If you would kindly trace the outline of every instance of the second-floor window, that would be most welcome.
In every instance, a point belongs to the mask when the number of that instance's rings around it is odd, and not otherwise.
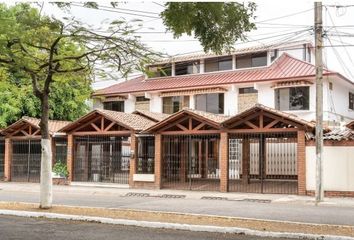
[[[250,54],[238,56],[236,56],[236,67],[237,69],[246,68],[256,67],[265,66],[267,65],[267,52],[262,52],[260,53]]]
[[[228,56],[224,57],[220,57],[216,58],[205,59],[205,72],[222,71],[227,70],[231,70],[232,68],[232,56]]]
[[[171,97],[163,97],[163,113],[170,114],[172,114],[179,111],[180,110],[185,107],[189,107],[189,96],[175,96]]]
[[[284,88],[276,89],[275,92],[275,103],[276,109],[284,111],[291,110],[309,110],[309,87],[292,87],[288,88]]]
[[[175,63],[175,75],[181,75],[194,74],[199,73],[200,65],[199,66],[199,61],[193,61],[189,62],[179,62]]]
[[[349,109],[354,110],[354,93],[350,92],[349,93]]]
[[[196,110],[197,110],[218,114],[223,114],[224,112],[224,94],[222,93],[216,93],[212,94],[206,94],[196,95],[195,98],[195,106]]]
[[[124,101],[111,101],[109,102],[105,102],[104,101],[103,106],[105,110],[109,110],[121,112],[124,112]]]

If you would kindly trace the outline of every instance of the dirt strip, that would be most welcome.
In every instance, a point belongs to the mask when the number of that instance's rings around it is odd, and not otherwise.
[[[65,214],[90,216],[111,218],[118,219],[125,219],[146,221],[159,222],[179,223],[197,225],[208,225],[228,227],[237,227],[263,231],[303,233],[325,235],[333,235],[354,237],[354,226],[325,225],[315,224],[295,223],[261,220],[244,219],[233,217],[224,217],[205,215],[194,215],[174,213],[169,213],[150,211],[119,209],[98,208],[86,207],[79,207],[55,205],[52,209],[46,210],[39,209],[37,204],[9,202],[0,202],[0,209],[39,212],[45,212]]]

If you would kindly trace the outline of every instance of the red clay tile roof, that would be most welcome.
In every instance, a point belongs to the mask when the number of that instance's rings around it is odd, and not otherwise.
[[[41,127],[39,127],[40,119],[24,116],[19,120],[12,124],[6,128],[2,130],[2,133],[6,135],[14,131],[19,125],[28,124],[29,124],[38,129]],[[51,135],[58,132],[60,129],[67,125],[71,123],[72,122],[67,121],[49,120],[48,125],[49,131]]]
[[[100,114],[106,118],[119,124],[129,129],[137,131],[140,131],[151,126],[155,124],[155,121],[153,121],[147,118],[140,115],[129,113],[120,112],[100,109],[96,109],[81,117],[75,121],[61,129],[59,130],[62,132],[67,132],[75,130],[76,127],[80,127],[83,123],[87,122],[91,117],[95,115]]]
[[[133,114],[140,115],[144,117],[154,121],[157,122],[161,121],[165,119],[171,115],[169,114],[153,112],[142,110],[137,110],[133,112]]]
[[[315,76],[315,65],[296,59],[285,53],[281,56],[269,66],[261,68],[209,73],[177,76],[173,77],[166,77],[146,79],[142,76],[126,82],[116,84],[106,88],[99,90],[94,93],[94,96],[107,95],[113,95],[126,94],[135,92],[154,91],[189,88],[203,87],[207,87],[239,83],[282,80],[297,80],[303,78]],[[324,70],[324,75],[334,75],[339,73]]]
[[[231,122],[232,122],[236,119],[240,119],[244,118],[255,111],[260,110],[258,109],[263,110],[272,113],[276,115],[292,121],[302,125],[305,126],[310,129],[314,129],[315,127],[315,123],[307,121],[301,118],[296,115],[288,113],[278,110],[265,106],[261,104],[255,104],[254,106],[230,118],[221,124],[226,125]]]

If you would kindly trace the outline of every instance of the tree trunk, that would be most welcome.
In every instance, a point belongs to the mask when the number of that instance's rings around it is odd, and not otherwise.
[[[40,186],[40,208],[47,209],[52,207],[52,158],[51,141],[48,124],[49,120],[49,102],[48,100],[49,96],[49,92],[43,92],[41,99],[41,104],[42,112],[40,125],[41,133],[41,163]]]

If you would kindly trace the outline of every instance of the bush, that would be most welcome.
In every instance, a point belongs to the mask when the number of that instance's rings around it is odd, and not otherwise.
[[[67,166],[66,164],[61,162],[62,161],[57,161],[54,166],[53,168],[53,172],[58,175],[62,177],[67,177],[69,173],[68,174]]]

